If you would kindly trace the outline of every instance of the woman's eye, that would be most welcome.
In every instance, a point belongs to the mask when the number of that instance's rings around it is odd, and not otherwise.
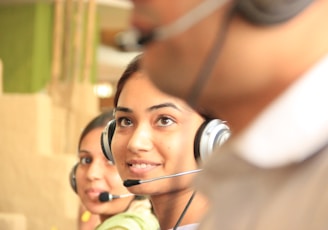
[[[80,158],[80,163],[83,164],[90,164],[92,162],[92,158],[88,157],[84,157]]]
[[[120,118],[119,117],[118,122],[119,126],[124,127],[129,127],[133,125],[132,121],[130,119],[126,118],[122,118],[124,117]]]
[[[171,118],[167,117],[162,117],[158,120],[157,124],[160,126],[168,126],[173,124],[174,122]]]

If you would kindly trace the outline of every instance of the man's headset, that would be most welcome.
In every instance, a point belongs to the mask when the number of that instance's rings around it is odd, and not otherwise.
[[[236,7],[237,11],[242,15],[249,21],[256,24],[260,24],[267,25],[274,24],[286,21],[290,19],[296,15],[308,6],[314,0],[236,0]]]
[[[198,130],[195,137],[194,144],[194,155],[196,160],[200,159],[203,161],[207,159],[212,153],[214,149],[218,146],[222,145],[230,136],[230,130],[228,126],[222,121],[218,119],[209,119],[204,121]],[[104,129],[101,136],[101,146],[104,154],[107,159],[112,162],[115,163],[113,155],[111,149],[111,143],[114,133],[116,124],[116,120],[111,120]]]
[[[203,0],[197,7],[183,15],[175,21],[170,24],[156,28],[146,34],[143,34],[136,30],[131,30],[118,34],[116,38],[117,46],[124,50],[139,50],[142,46],[150,43],[155,40],[161,40],[176,35],[188,29],[201,20],[213,12],[227,2],[227,0]],[[294,17],[308,6],[314,0],[233,0],[235,1],[231,12],[239,14],[242,16],[248,21],[254,24],[261,25],[272,25],[284,22]]]

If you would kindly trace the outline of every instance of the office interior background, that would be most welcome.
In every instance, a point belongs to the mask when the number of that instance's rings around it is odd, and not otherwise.
[[[129,11],[132,5],[126,0],[0,0],[0,149],[0,181],[1,185],[0,208],[0,229],[11,230],[76,230],[79,199],[70,187],[68,178],[70,170],[77,160],[77,143],[80,132],[89,120],[99,113],[112,107],[112,99],[117,80],[127,64],[137,53],[128,53],[119,49],[114,42],[115,34],[128,28]]]

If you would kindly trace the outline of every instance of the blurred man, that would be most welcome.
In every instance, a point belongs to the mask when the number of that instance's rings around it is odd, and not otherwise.
[[[199,229],[287,229],[328,229],[328,223],[328,147],[328,89],[328,30],[325,23],[328,22],[328,0],[296,0],[292,1],[246,0],[235,1],[223,0],[180,0],[176,1],[156,0],[132,0],[134,6],[131,17],[131,25],[138,31],[138,44],[144,46],[143,68],[149,73],[152,80],[161,90],[184,99],[195,108],[203,113],[227,120],[234,135],[227,144],[204,165],[204,171],[196,181],[199,190],[207,195],[212,206]]]

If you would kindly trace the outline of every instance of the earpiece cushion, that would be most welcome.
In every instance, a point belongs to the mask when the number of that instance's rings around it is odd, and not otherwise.
[[[69,176],[69,180],[71,187],[75,193],[77,193],[77,189],[76,176],[76,172],[78,165],[78,163],[76,163],[71,170]]]
[[[212,120],[207,120],[201,125],[196,134],[194,144],[194,155],[196,160],[198,160],[205,161],[212,153],[215,149],[216,147],[220,146],[229,138],[231,133],[229,127],[222,120],[218,119],[210,119]]]
[[[101,135],[101,147],[104,154],[106,158],[114,164],[115,163],[113,155],[111,149],[111,144],[115,129],[116,125],[116,121],[114,120],[110,120],[104,129]]]
[[[256,24],[265,25],[269,25],[284,22],[290,19],[299,13],[309,5],[314,0],[238,0],[236,4],[236,8],[239,13],[249,21]]]

